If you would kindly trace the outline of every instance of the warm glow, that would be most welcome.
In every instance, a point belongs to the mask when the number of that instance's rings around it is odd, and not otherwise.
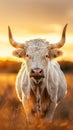
[[[68,25],[66,37],[66,42],[63,48],[60,48],[64,51],[64,55],[59,59],[63,58],[65,60],[72,60],[73,62],[73,50],[72,52],[73,47],[72,42],[73,44],[73,18],[72,20],[73,9],[70,2],[68,0],[64,1],[60,1],[58,0],[54,1],[48,0],[24,0],[14,1],[5,0],[7,1],[2,0],[1,2],[0,0],[0,58],[4,57],[12,57],[12,51],[14,48],[9,44],[8,35],[8,26],[10,26],[13,34],[13,38],[17,41],[21,42],[25,42],[27,40],[37,38],[41,38],[46,39],[50,42],[52,42],[54,43],[59,41],[61,37],[62,31],[63,28],[66,23],[68,23]]]

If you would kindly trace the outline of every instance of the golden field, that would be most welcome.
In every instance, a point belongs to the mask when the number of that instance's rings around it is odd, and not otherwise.
[[[5,62],[6,67],[5,68],[4,64],[0,64],[0,68],[4,68],[0,70],[1,74],[0,72],[0,130],[27,130],[26,125],[24,110],[21,103],[19,101],[16,94],[15,87],[15,81],[17,73],[20,67],[21,62],[20,64],[19,62],[18,68],[17,67],[13,67],[13,68],[17,68],[18,69],[10,69],[12,68],[13,64],[14,66],[16,65],[17,66],[15,62],[15,64],[9,63],[8,61],[8,65]],[[55,113],[53,122],[46,128],[43,129],[46,130],[73,130],[73,71],[72,71],[73,69],[71,68],[73,64],[69,63],[61,62],[61,66],[64,71],[66,77],[67,83],[67,94],[65,98],[61,101],[56,110]],[[44,128],[34,128],[30,127],[29,130],[41,130]],[[69,72],[69,68],[70,66],[70,70]],[[4,71],[7,70],[6,72]],[[11,65],[11,68],[10,67]],[[8,67],[8,70],[7,68]]]

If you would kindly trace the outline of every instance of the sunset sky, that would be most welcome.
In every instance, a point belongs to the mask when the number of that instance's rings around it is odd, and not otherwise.
[[[0,58],[5,57],[11,57],[11,53],[14,48],[9,44],[8,37],[8,25],[11,27],[14,39],[18,41],[24,42],[24,41],[29,39],[41,37],[39,38],[45,38],[51,42],[57,42],[60,40],[61,36],[62,30],[65,24],[68,23],[66,43],[63,48],[64,55],[60,58],[67,60],[69,60],[73,61],[73,0],[0,0]]]

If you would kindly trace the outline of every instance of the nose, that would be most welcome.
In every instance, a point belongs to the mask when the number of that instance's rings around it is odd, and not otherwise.
[[[31,70],[31,75],[34,76],[43,76],[43,69],[39,68],[36,68]]]

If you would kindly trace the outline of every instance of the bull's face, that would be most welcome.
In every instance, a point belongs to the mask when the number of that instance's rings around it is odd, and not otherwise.
[[[46,77],[46,73],[48,65],[48,60],[49,62],[48,56],[49,56],[48,52],[48,48],[44,43],[43,41],[37,40],[36,39],[32,41],[32,43],[29,42],[29,44],[26,50],[25,60],[26,66],[28,73],[29,77],[36,83],[40,83],[43,79],[44,78]],[[41,43],[41,48],[40,46]]]
[[[30,78],[36,83],[38,83],[42,82],[45,77],[46,79],[47,69],[48,67],[50,62],[49,61],[54,57],[56,57],[62,54],[62,52],[58,49],[56,48],[59,48],[63,46],[65,42],[65,35],[67,24],[66,24],[63,30],[62,37],[61,41],[58,43],[54,44],[50,44],[50,43],[46,41],[41,39],[37,39],[31,40],[27,42],[24,44],[20,44],[16,42],[13,40],[10,28],[9,29],[9,37],[10,43],[15,47],[19,49],[16,49],[13,53],[15,56],[22,57],[25,59],[27,73]]]
[[[43,81],[44,77],[45,79],[47,75],[47,70],[50,62],[48,62],[52,59],[51,58],[55,56],[55,58],[58,54],[58,56],[62,53],[58,50],[53,49],[55,50],[50,50],[48,44],[48,43],[43,40],[37,39],[30,41],[27,43],[26,53],[25,56],[23,56],[25,60],[26,65],[26,69],[30,78],[36,83],[38,84]]]

